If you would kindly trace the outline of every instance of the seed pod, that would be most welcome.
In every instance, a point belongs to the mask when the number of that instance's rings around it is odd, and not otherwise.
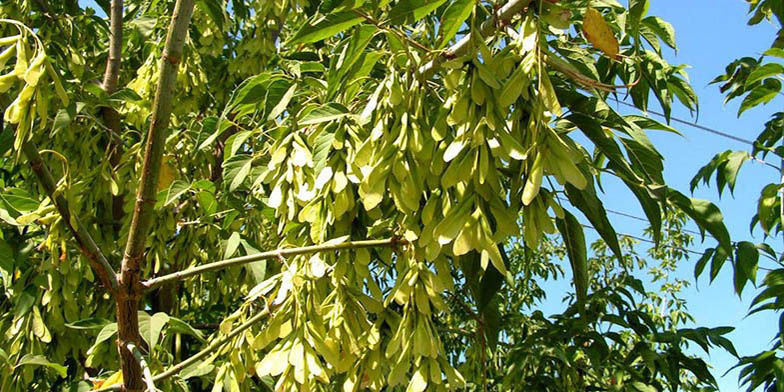
[[[0,53],[0,69],[2,69],[5,65],[8,60],[15,54],[16,50],[16,45],[12,45],[4,50],[4,51]]]
[[[14,70],[15,74],[22,79],[28,68],[27,51],[27,46],[21,38],[17,43],[17,50],[16,48],[17,56],[17,61]]]
[[[4,46],[16,44],[16,43],[21,37],[21,35],[14,35],[16,36],[12,36],[0,38],[0,46]]]
[[[16,80],[16,76],[14,73],[10,73],[5,75],[0,76],[0,93],[4,93],[8,91],[13,85]]]
[[[24,75],[24,79],[28,84],[33,86],[37,85],[40,78],[44,71],[45,67],[45,62],[47,58],[43,51],[40,51],[38,55],[34,59],[30,66],[27,70]]]

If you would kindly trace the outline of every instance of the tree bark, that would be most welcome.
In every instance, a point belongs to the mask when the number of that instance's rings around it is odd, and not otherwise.
[[[128,347],[129,343],[139,345],[141,340],[139,335],[138,314],[139,302],[144,290],[141,284],[140,267],[144,257],[145,241],[152,223],[156,193],[165,140],[173,104],[172,100],[175,90],[176,79],[184,45],[194,8],[195,0],[178,0],[174,9],[160,64],[159,78],[145,150],[144,159],[129,236],[122,263],[117,300],[118,348],[121,359],[125,391],[141,391],[145,389],[141,367]]]

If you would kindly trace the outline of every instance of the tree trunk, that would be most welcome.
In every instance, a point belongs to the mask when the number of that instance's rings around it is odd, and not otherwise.
[[[141,263],[145,257],[145,242],[153,220],[155,199],[166,135],[173,104],[172,100],[175,90],[176,78],[188,29],[193,12],[195,0],[178,0],[174,9],[160,65],[159,79],[153,107],[153,112],[147,138],[144,159],[128,241],[122,264],[117,298],[118,348],[121,359],[125,391],[143,391],[145,387],[141,366],[128,347],[129,343],[140,346],[138,316],[139,302],[144,290],[141,284]]]

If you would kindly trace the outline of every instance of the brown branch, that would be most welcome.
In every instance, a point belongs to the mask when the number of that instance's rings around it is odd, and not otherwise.
[[[23,152],[27,158],[34,173],[47,194],[57,209],[64,223],[70,230],[80,249],[103,284],[110,292],[115,293],[118,287],[117,278],[115,272],[85,227],[76,216],[72,215],[66,199],[57,192],[57,185],[51,173],[41,157],[37,148],[30,142],[25,142],[22,147]]]
[[[117,301],[118,349],[120,353],[124,382],[124,391],[142,391],[145,387],[142,377],[142,370],[131,351],[127,347],[127,343],[140,343],[138,319],[138,310],[142,289],[140,282],[140,265],[144,256],[145,242],[152,223],[156,193],[166,135],[172,109],[176,78],[188,29],[194,9],[195,0],[177,0],[172,16],[159,68],[159,77],[147,139],[141,176],[127,244],[124,254],[119,282]]]
[[[388,239],[345,242],[334,244],[325,244],[309,246],[298,248],[281,249],[228,259],[199,266],[145,281],[141,285],[146,289],[151,289],[167,282],[182,280],[192,276],[212,271],[223,269],[234,266],[242,265],[261,260],[330,251],[376,247],[393,247],[407,242],[397,237],[393,237]]]

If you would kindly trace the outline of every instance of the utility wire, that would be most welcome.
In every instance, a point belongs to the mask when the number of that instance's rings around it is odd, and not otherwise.
[[[642,222],[649,223],[648,219],[628,213],[605,208],[605,211],[612,214],[628,218]],[[644,242],[656,245],[654,241],[629,234],[618,233],[619,236],[627,237]],[[703,236],[703,233],[685,228],[681,228],[679,231],[695,235]],[[684,248],[677,248],[687,252],[702,256],[705,253]],[[782,258],[782,253],[774,250],[774,252],[778,258]],[[560,201],[568,202],[568,200],[558,196],[555,197]],[[585,227],[596,231],[596,229],[590,225],[582,224]],[[714,238],[709,232],[704,234],[710,237]]]
[[[729,133],[710,128],[696,123],[680,119],[676,117],[670,116],[668,120],[685,125],[707,132],[738,142],[750,145],[750,146],[754,147],[755,145],[753,141],[733,135]],[[629,103],[618,99],[610,97],[609,100],[611,100],[622,105],[639,110],[644,113],[648,113],[662,117],[666,119],[668,118],[665,114],[651,110],[644,110],[644,111]],[[758,158],[752,156],[752,160],[778,170],[780,169],[780,167]]]

